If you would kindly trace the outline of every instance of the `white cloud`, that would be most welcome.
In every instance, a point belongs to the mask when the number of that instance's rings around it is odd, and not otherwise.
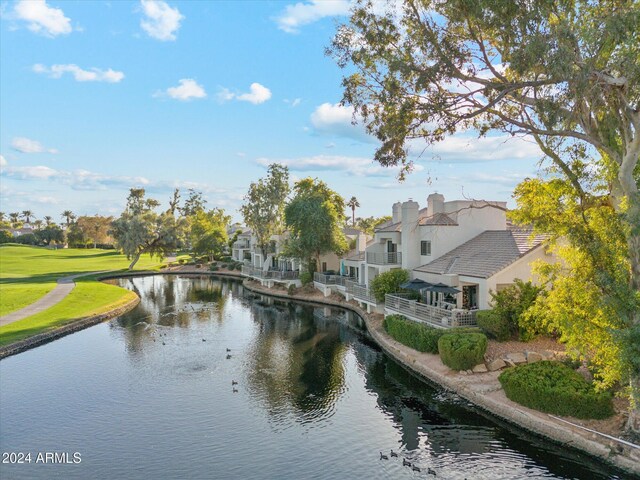
[[[46,74],[53,78],[60,79],[64,73],[68,73],[72,74],[75,80],[79,82],[86,82],[91,81],[113,83],[119,83],[125,76],[123,72],[117,71],[111,69],[103,70],[94,67],[87,70],[81,68],[74,64],[57,64],[50,67],[40,64],[35,64],[32,68],[33,71],[40,74]]]
[[[357,124],[353,124],[353,116],[354,110],[352,106],[343,106],[339,104],[323,103],[315,109],[310,118],[311,123],[317,133],[328,135],[334,135],[346,137],[365,142],[376,142],[375,137],[367,134],[361,118],[356,116]]]
[[[175,87],[171,87],[166,90],[166,95],[172,98],[182,101],[186,101],[199,98],[205,98],[207,95],[203,87],[197,83],[194,79],[179,79],[179,86]]]
[[[272,95],[270,90],[266,87],[258,83],[252,83],[250,86],[250,92],[242,94],[236,96],[237,99],[241,101],[246,101],[255,104],[260,104],[265,102],[270,99]]]
[[[292,100],[286,99],[282,100],[293,108],[299,106],[302,100],[301,98],[296,98]]]
[[[14,7],[14,12],[15,18],[27,22],[27,28],[31,31],[35,33],[50,37],[61,35],[69,34],[72,30],[69,18],[65,16],[62,9],[48,6],[45,0],[19,0]]]
[[[150,37],[163,41],[171,41],[176,40],[176,33],[180,26],[181,21],[185,18],[177,8],[171,8],[165,1],[147,0],[141,0],[141,6],[145,17],[141,20],[140,24],[142,28]]]
[[[56,149],[44,147],[40,142],[23,137],[17,137],[12,140],[11,146],[16,150],[23,153],[48,153],[55,154],[59,152]]]
[[[0,167],[6,166],[7,165],[7,161],[4,156],[0,154]]]
[[[103,190],[110,186],[119,186],[124,188],[128,188],[132,186],[144,186],[150,183],[146,178],[142,177],[117,176],[100,174],[84,170],[66,171],[58,170],[45,166],[9,166],[2,169],[0,173],[3,177],[19,180],[50,180],[61,184],[68,185],[77,190]]]
[[[346,15],[349,13],[350,3],[348,0],[312,0],[307,3],[300,2],[292,5],[287,5],[282,13],[274,19],[280,29],[288,33],[299,33],[300,27],[317,21],[329,16]]]
[[[393,176],[397,175],[399,171],[399,167],[383,167],[378,164],[373,163],[372,159],[361,157],[354,157],[334,155],[318,155],[310,157],[303,157],[291,159],[271,159],[262,157],[257,159],[257,163],[263,166],[267,166],[273,163],[277,163],[288,166],[291,171],[342,171],[357,176],[369,176],[376,177]],[[419,171],[423,170],[422,165],[416,165],[413,171]]]
[[[255,82],[250,85],[250,91],[247,93],[234,93],[230,90],[226,88],[220,88],[217,97],[218,101],[223,102],[235,99],[241,101],[246,101],[256,105],[268,101],[272,95],[270,89],[258,83]]]
[[[503,160],[540,159],[543,155],[536,144],[521,137],[514,137],[507,135],[501,135],[477,138],[477,136],[466,134],[459,134],[450,136],[428,148],[421,156],[426,157],[430,151],[434,158],[444,163],[450,162],[455,163],[473,163]],[[420,154],[424,149],[424,144],[417,140],[411,142],[409,146],[410,154]]]

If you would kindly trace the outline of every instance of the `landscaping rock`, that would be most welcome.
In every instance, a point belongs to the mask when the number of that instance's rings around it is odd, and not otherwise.
[[[489,363],[487,367],[489,371],[496,371],[506,367],[507,365],[503,359],[498,358]]]
[[[485,364],[483,363],[477,365],[472,369],[473,373],[484,373],[488,371],[488,370]]]
[[[518,353],[511,353],[506,355],[507,359],[512,361],[513,363],[517,365],[527,363],[527,359],[524,353],[520,352],[516,352]]]
[[[554,352],[549,350],[546,350],[541,353],[541,354],[544,360],[553,360],[555,356],[555,354]]]
[[[526,355],[527,363],[534,363],[543,360],[543,356],[540,353],[536,352],[526,352]]]
[[[517,365],[512,360],[508,358],[505,358],[503,359],[507,367],[514,367]]]

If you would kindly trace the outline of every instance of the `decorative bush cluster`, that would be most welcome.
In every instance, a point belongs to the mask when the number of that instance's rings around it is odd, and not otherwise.
[[[508,398],[525,406],[544,412],[560,415],[586,419],[592,418],[597,419],[607,418],[613,414],[612,395],[608,392],[596,392],[592,384],[588,382],[577,372],[559,362],[543,361],[535,363],[522,365],[505,370],[498,378]]]
[[[454,370],[468,370],[483,362],[484,355],[487,347],[487,337],[481,333],[447,333],[439,338],[438,343],[438,349],[442,361],[445,365]]]
[[[371,281],[371,290],[378,302],[385,302],[385,295],[397,292],[400,290],[400,285],[408,281],[409,279],[409,273],[407,270],[399,269],[395,269],[380,274]]]
[[[476,317],[478,326],[482,331],[490,337],[495,339],[501,342],[509,340],[511,337],[510,321],[508,320],[492,310],[477,311],[477,317]]]
[[[307,271],[305,271],[300,274],[299,278],[303,286],[311,283],[313,280],[313,276],[311,272]]]
[[[386,332],[393,338],[403,344],[418,351],[438,354],[438,341],[440,337],[448,333],[455,332],[478,332],[478,329],[465,329],[465,328],[445,330],[427,326],[410,320],[401,315],[393,315],[385,317],[383,325]]]
[[[508,324],[511,334],[517,334],[521,340],[526,341],[530,340],[540,333],[545,333],[541,327],[540,322],[536,317],[534,309],[529,310],[535,303],[539,295],[543,295],[544,288],[535,285],[530,281],[526,282],[516,279],[514,284],[496,293],[491,292],[493,309],[493,312],[499,316],[502,320]]]

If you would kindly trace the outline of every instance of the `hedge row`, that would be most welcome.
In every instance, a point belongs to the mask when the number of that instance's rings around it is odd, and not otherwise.
[[[593,386],[578,373],[560,362],[543,361],[535,363],[522,365],[505,370],[498,378],[508,398],[527,407],[547,413],[584,419],[592,418],[597,419],[607,418],[613,414],[612,395],[608,392],[596,392]]]
[[[511,327],[509,321],[493,310],[477,311],[477,323],[480,329],[490,337],[495,339],[501,342],[509,340],[511,337]]]
[[[484,356],[487,346],[487,337],[481,333],[447,333],[441,336],[438,342],[438,348],[442,362],[451,369],[456,370],[468,370],[483,362]]]
[[[440,337],[448,333],[457,332],[478,332],[478,329],[472,328],[460,328],[447,330],[431,327],[412,321],[401,315],[390,315],[385,318],[383,325],[386,332],[393,338],[403,344],[418,351],[438,354],[438,341]]]

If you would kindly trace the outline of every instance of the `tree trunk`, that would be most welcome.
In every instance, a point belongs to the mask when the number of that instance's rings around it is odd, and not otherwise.
[[[618,173],[617,184],[613,187],[612,195],[616,211],[624,214],[625,220],[628,224],[627,243],[629,251],[629,258],[631,270],[630,275],[630,287],[633,292],[640,292],[640,194],[633,175],[640,153],[640,132],[636,132],[636,138],[627,147],[626,153],[622,159]],[[630,377],[631,397],[631,407],[626,427],[628,433],[635,437],[640,439],[640,371],[632,370]],[[640,311],[636,308],[630,314],[630,323],[629,328],[640,328]],[[626,210],[622,212],[622,207],[626,202]]]
[[[132,270],[134,266],[137,262],[139,259],[141,255],[141,252],[137,252],[133,257],[133,259],[128,268],[130,270]]]

